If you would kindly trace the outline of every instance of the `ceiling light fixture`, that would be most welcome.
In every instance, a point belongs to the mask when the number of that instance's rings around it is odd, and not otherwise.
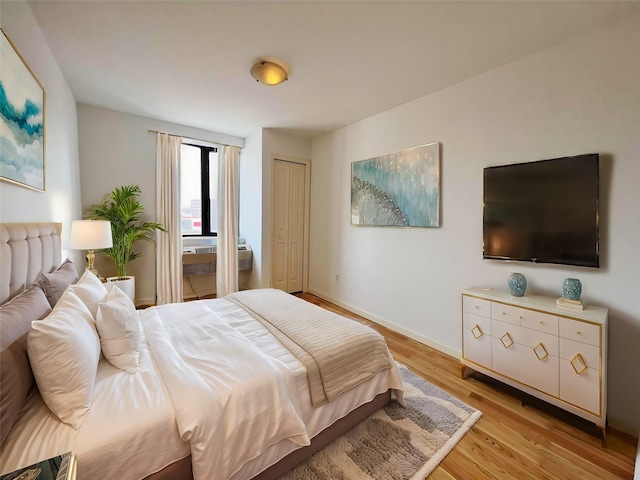
[[[261,61],[252,66],[250,71],[251,75],[260,83],[270,86],[274,86],[284,82],[284,81],[288,80],[288,75],[285,69],[281,66],[275,63],[267,61]]]

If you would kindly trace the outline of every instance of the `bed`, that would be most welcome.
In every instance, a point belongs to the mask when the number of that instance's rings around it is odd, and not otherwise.
[[[402,385],[397,367],[381,337],[371,329],[273,289],[240,292],[224,298],[158,306],[134,312],[114,288],[104,293],[91,276],[77,271],[70,261],[61,262],[60,224],[4,224],[0,226],[1,303],[0,320],[2,347],[2,413],[0,474],[71,450],[77,454],[79,479],[119,478],[124,479],[274,479],[387,403],[393,395],[402,402]],[[112,325],[127,326],[124,336],[110,336],[108,320],[111,316]],[[64,375],[71,363],[74,375]],[[122,345],[136,345],[132,352]],[[55,329],[54,338],[47,329]]]

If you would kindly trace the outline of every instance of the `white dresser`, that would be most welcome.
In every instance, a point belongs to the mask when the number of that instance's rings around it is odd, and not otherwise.
[[[462,369],[469,367],[593,422],[604,432],[606,424],[607,398],[607,325],[608,309],[588,306],[583,310],[557,307],[555,298],[527,295],[523,297],[513,297],[508,292],[479,288],[470,288],[463,291],[462,299],[463,323],[462,348]]]

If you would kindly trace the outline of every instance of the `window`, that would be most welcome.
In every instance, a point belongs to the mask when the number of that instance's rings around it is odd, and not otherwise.
[[[181,228],[183,236],[217,236],[218,183],[218,149],[213,147],[189,144],[182,144],[181,151]]]

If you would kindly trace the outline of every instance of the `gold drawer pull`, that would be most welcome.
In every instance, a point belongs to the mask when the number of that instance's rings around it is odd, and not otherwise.
[[[576,374],[580,375],[581,374],[585,372],[588,368],[585,361],[584,360],[580,354],[576,354],[571,360],[570,362]]]
[[[509,334],[510,333],[505,333],[500,339],[504,347],[508,349],[509,348],[513,345],[514,342],[513,341]]]
[[[539,360],[542,361],[548,356],[548,353],[542,343],[540,343],[535,347],[533,348],[534,352]]]
[[[542,321],[540,321],[539,324],[542,325],[545,323]]]
[[[475,339],[478,339],[483,336],[483,333],[480,328],[479,325],[476,324],[474,328],[471,329],[471,331]]]
[[[518,318],[522,320],[523,318],[523,316],[521,316]]]
[[[478,309],[481,307],[479,305],[474,305],[476,306],[473,308]]]
[[[577,336],[578,335],[581,335],[581,332],[580,331],[576,331]]]

